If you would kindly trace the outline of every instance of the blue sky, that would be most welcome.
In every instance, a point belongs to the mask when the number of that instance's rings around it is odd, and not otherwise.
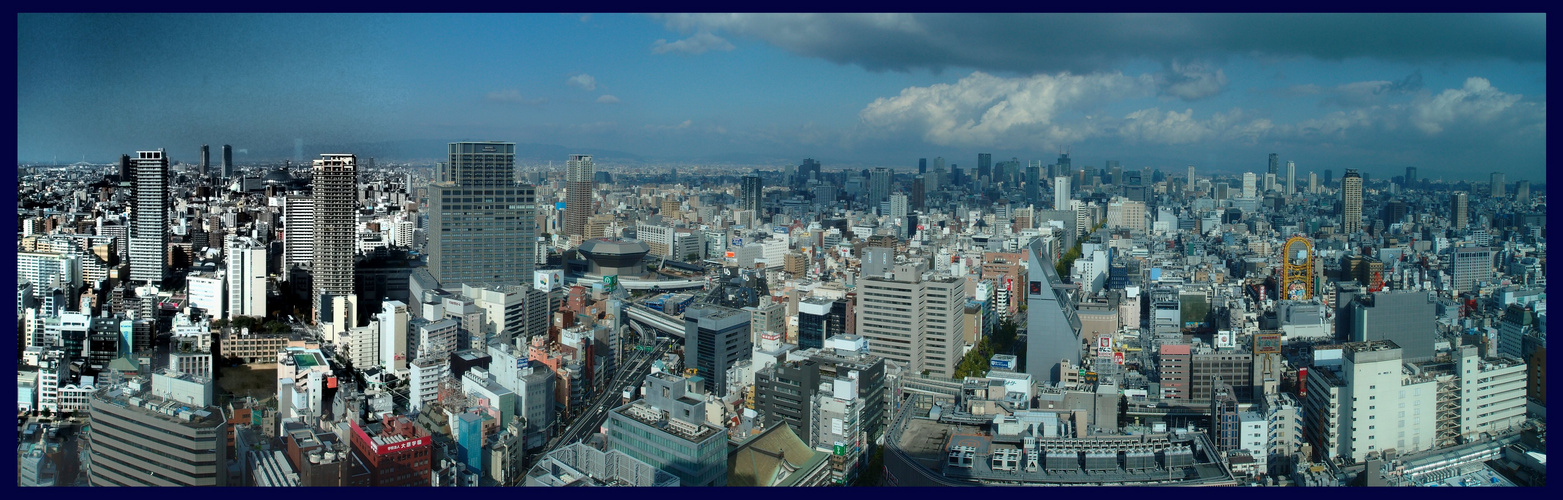
[[[257,160],[289,158],[294,138],[304,138],[306,155],[321,153],[310,145],[370,144],[391,141],[499,140],[626,152],[654,162],[731,161],[769,165],[815,157],[828,164],[914,167],[921,156],[972,165],[976,153],[1049,161],[1066,148],[1077,165],[1119,160],[1124,166],[1215,171],[1261,170],[1270,151],[1297,162],[1300,171],[1353,168],[1388,177],[1416,165],[1424,178],[1479,179],[1491,171],[1544,181],[1546,88],[1545,15],[993,15],[711,14],[684,15],[572,14],[222,14],[22,15],[18,17],[18,161],[108,161],[121,153],[162,146],[177,160],[194,161],[200,144],[232,144]]]

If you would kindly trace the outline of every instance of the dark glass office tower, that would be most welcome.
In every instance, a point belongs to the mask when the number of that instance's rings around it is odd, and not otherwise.
[[[429,272],[442,286],[451,287],[459,283],[475,284],[484,283],[515,285],[530,285],[536,260],[536,192],[533,186],[517,184],[514,179],[514,142],[459,142],[449,144],[448,161],[437,175],[438,182],[428,185],[429,233],[427,244]]]
[[[741,209],[753,211],[756,216],[763,214],[761,210],[763,197],[761,179],[756,175],[742,176],[741,183]]]

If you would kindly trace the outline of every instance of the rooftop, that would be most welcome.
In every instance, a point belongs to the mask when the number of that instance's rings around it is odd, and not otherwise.
[[[643,400],[639,400],[613,410],[631,419],[658,429],[693,443],[699,443],[715,435],[722,434],[724,430],[702,423],[696,424],[669,418],[667,412],[652,407]]]

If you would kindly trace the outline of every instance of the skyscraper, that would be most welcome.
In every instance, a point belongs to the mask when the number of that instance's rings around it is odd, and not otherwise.
[[[266,316],[267,289],[266,285],[267,251],[265,246],[248,237],[230,235],[226,238],[228,303],[226,317],[231,319],[238,316],[259,317]],[[220,311],[210,311],[215,317]]]
[[[1277,153],[1270,153],[1268,156],[1268,173],[1276,175],[1279,177],[1279,161]]]
[[[586,222],[593,212],[593,164],[591,155],[572,154],[567,162],[566,187],[567,191],[564,236],[579,236],[583,234]]]
[[[233,173],[232,146],[224,144],[221,151],[222,157],[222,176],[225,178],[232,178]]]
[[[1071,163],[1067,153],[1061,153],[1057,161],[1057,171],[1056,176],[1070,176],[1074,174]]]
[[[514,142],[457,142],[448,144],[448,161],[437,176],[440,181],[428,184],[428,267],[432,276],[444,286],[485,283],[512,285],[524,285],[532,282],[536,259],[536,193],[534,187],[515,183],[514,177]]]
[[[322,295],[345,296],[354,294],[354,266],[357,213],[357,178],[356,157],[351,154],[325,154],[313,162],[313,232],[312,317],[319,318],[323,303]],[[344,317],[354,317],[350,310]]]
[[[294,194],[289,194],[285,199],[283,228],[284,250],[284,269],[297,265],[302,266],[313,265],[314,202],[311,197]],[[288,272],[284,271],[283,276],[288,276]]]
[[[1451,194],[1451,225],[1453,229],[1463,229],[1467,227],[1468,223],[1468,194],[1464,192],[1455,192]]]
[[[164,278],[168,229],[167,218],[168,204],[168,161],[162,149],[155,151],[139,151],[131,161],[132,206],[129,250],[132,281],[157,285],[161,285]]]
[[[1319,190],[1318,176],[1317,173],[1310,171],[1308,175],[1308,192],[1311,194],[1316,194]]]
[[[875,207],[887,200],[890,193],[890,187],[891,173],[887,168],[881,167],[877,167],[871,171],[869,181],[869,200],[871,208]]]
[[[992,157],[991,153],[979,153],[978,158],[977,173],[976,178],[988,177],[991,181],[993,177],[992,168]]]
[[[1040,160],[1032,160],[1026,168],[1025,175],[1025,198],[1027,203],[1032,204],[1040,204],[1040,200],[1041,166]]]
[[[924,210],[926,206],[926,181],[924,175],[918,175],[914,177],[909,200],[911,206],[911,210]]]
[[[1286,165],[1286,189],[1285,194],[1290,197],[1298,192],[1296,181],[1297,183],[1295,162],[1289,160]]]
[[[201,147],[200,160],[200,166],[199,170],[200,176],[204,178],[208,176],[210,157],[210,150],[208,145],[203,144]]]
[[[1504,197],[1505,195],[1506,181],[1505,174],[1498,172],[1492,172],[1490,181],[1491,189],[1491,197],[1495,199]]]
[[[1321,181],[1321,185],[1328,186],[1333,180],[1333,169],[1325,169]]]
[[[1246,198],[1251,198],[1255,197],[1257,189],[1257,178],[1255,173],[1251,172],[1244,172],[1242,178],[1242,184],[1241,188],[1242,196]]]
[[[918,174],[927,174],[927,158],[919,158],[919,167]]]
[[[934,275],[924,276],[925,267],[901,263],[889,274],[865,277],[858,282],[860,291],[857,295],[855,333],[869,339],[871,353],[906,366],[911,374],[927,372],[936,377],[951,377],[961,358],[960,348],[966,326],[963,312],[966,298],[966,278]]]
[[[1526,202],[1529,200],[1530,188],[1530,182],[1527,180],[1521,180],[1516,182],[1515,198],[1517,202]]]
[[[1363,182],[1356,169],[1347,169],[1341,181],[1341,191],[1342,203],[1341,214],[1342,232],[1349,235],[1361,230],[1362,190]]]
[[[1417,172],[1417,168],[1413,166],[1408,166],[1404,177],[1405,185],[1404,187],[1414,187],[1418,185]]]
[[[1195,177],[1195,166],[1190,164],[1187,168],[1187,179],[1186,177],[1187,184],[1186,189],[1192,189],[1194,185]]]
[[[740,209],[753,211],[757,215],[761,214],[762,201],[763,199],[761,178],[757,175],[750,175],[741,177],[740,205]]]
[[[1054,199],[1053,210],[1069,210],[1071,197],[1070,186],[1070,178],[1067,176],[1059,176],[1054,178]]]

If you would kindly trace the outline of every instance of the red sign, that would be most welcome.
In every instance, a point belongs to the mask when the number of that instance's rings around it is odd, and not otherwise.
[[[1299,368],[1298,375],[1297,385],[1299,397],[1305,397],[1306,393],[1307,367]]]
[[[377,453],[386,453],[428,445],[430,438],[427,436],[389,444],[382,447],[378,447]]]
[[[1115,352],[1113,356],[1116,364],[1121,366],[1125,364],[1125,356],[1123,352]]]

